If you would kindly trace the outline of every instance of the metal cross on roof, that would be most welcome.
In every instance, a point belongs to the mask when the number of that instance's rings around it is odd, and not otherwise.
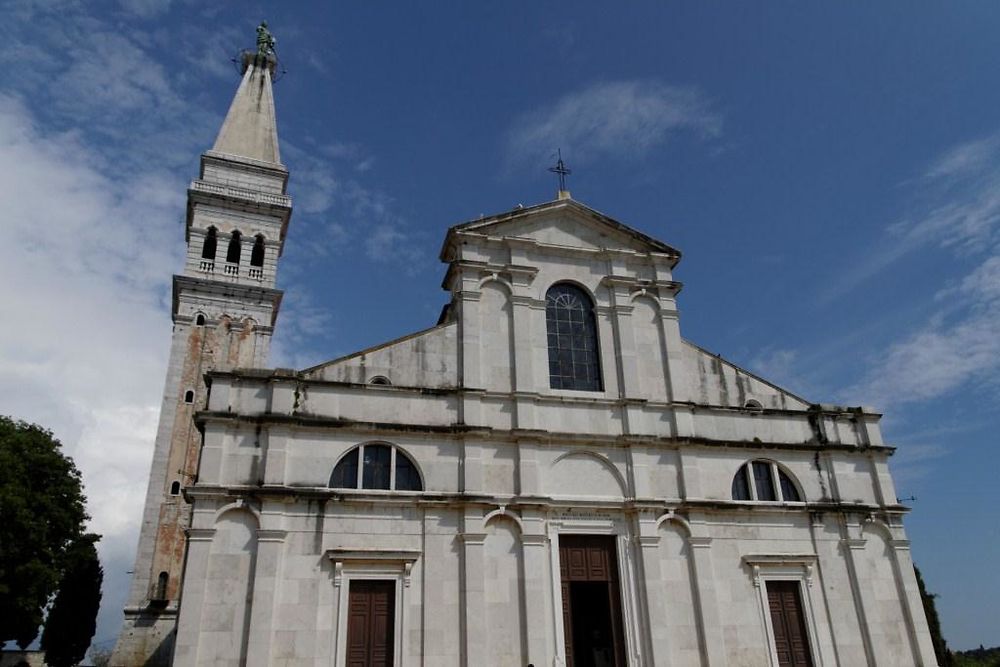
[[[561,156],[561,149],[558,149],[558,160],[555,166],[548,169],[550,172],[558,174],[559,180],[559,191],[566,191],[566,186],[565,182],[566,176],[571,174],[572,172],[565,164]]]

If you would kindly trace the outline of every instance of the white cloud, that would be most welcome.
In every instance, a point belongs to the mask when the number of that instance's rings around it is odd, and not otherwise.
[[[98,547],[105,567],[104,592],[95,641],[107,645],[119,631],[137,539],[170,342],[169,279],[181,263],[184,192],[198,153],[209,145],[221,119],[221,110],[206,111],[188,89],[206,75],[236,77],[217,48],[238,38],[231,30],[196,22],[179,35],[143,30],[119,19],[96,19],[85,2],[20,1],[12,13],[9,48],[0,53],[0,61],[8,72],[7,95],[0,97],[0,200],[5,210],[5,242],[0,248],[0,278],[13,287],[5,292],[4,308],[18,325],[0,328],[0,402],[4,412],[51,428],[82,471],[93,530],[104,535]],[[150,17],[167,8],[166,0],[135,0],[127,8]],[[169,48],[177,51],[177,61],[162,58]]]
[[[862,271],[866,278],[916,248],[934,248],[965,259],[976,258],[975,267],[938,292],[935,299],[941,309],[923,326],[898,339],[879,354],[860,382],[846,391],[876,405],[924,401],[949,394],[969,384],[993,385],[1000,368],[1000,251],[1000,134],[952,148],[935,161],[913,185],[920,206],[911,217],[890,227],[890,233],[901,241],[900,248],[883,260],[871,262]]]
[[[282,368],[305,369],[326,360],[327,356],[309,346],[309,341],[319,336],[330,339],[335,320],[329,310],[316,306],[309,292],[304,289],[294,289],[286,292],[283,298],[280,315],[281,325],[276,330],[271,349],[270,360],[273,366]]]
[[[170,34],[153,21],[136,22],[129,12],[153,17],[171,4],[166,0],[126,0],[127,9],[99,19],[87,2],[65,0],[21,0],[10,10],[10,39],[0,58],[9,76],[0,99],[0,201],[4,211],[4,243],[0,245],[0,277],[7,286],[3,302],[6,326],[0,327],[0,404],[2,412],[52,429],[82,471],[93,530],[104,535],[99,548],[105,568],[104,594],[95,641],[106,643],[118,633],[134,555],[170,345],[170,277],[181,265],[185,189],[200,152],[210,146],[225,109],[204,109],[206,78],[229,77],[234,92],[238,81],[225,56],[247,36],[209,21],[191,22],[181,34]],[[398,257],[391,242],[406,244],[407,234],[389,199],[357,179],[376,163],[360,145],[343,145],[329,149],[343,164],[314,159],[283,142],[295,172],[296,226],[316,233],[292,235],[290,247],[367,248],[368,236],[385,240],[384,228],[399,229],[371,256],[388,261]],[[310,345],[331,327],[331,320],[298,284],[286,296],[273,358],[280,364],[304,367],[323,359]]]
[[[98,639],[117,631],[127,580],[121,564],[133,559],[139,517],[135,510],[143,502],[170,340],[168,282],[172,269],[180,263],[176,215],[182,208],[183,187],[171,176],[151,169],[122,180],[108,177],[97,166],[105,162],[71,133],[43,133],[22,102],[6,95],[0,98],[0,196],[5,212],[5,242],[0,245],[0,278],[6,286],[4,304],[7,325],[0,328],[0,402],[5,413],[50,427],[83,473],[92,529],[104,536],[99,546],[103,560],[117,565],[107,573]]]
[[[564,96],[551,105],[528,113],[516,120],[507,137],[508,162],[515,163],[526,161],[545,161],[558,148],[575,163],[583,163],[607,157],[622,158],[640,156],[663,144],[675,133],[689,131],[705,136],[716,136],[721,130],[721,117],[697,88],[671,86],[655,81],[617,81],[598,83]]]
[[[936,318],[925,326],[891,345],[881,352],[860,383],[846,391],[847,395],[861,396],[865,402],[881,406],[927,400],[947,394],[971,382],[993,383],[1000,367],[1000,255],[992,254],[966,276],[958,287],[950,290],[953,312],[951,317]]]
[[[1000,132],[950,149],[933,162],[918,179],[903,184],[912,200],[912,212],[886,228],[885,240],[872,246],[878,249],[846,270],[838,272],[835,282],[819,296],[822,301],[828,302],[849,292],[915,251],[929,247],[945,248],[964,256],[976,255],[1000,242]]]

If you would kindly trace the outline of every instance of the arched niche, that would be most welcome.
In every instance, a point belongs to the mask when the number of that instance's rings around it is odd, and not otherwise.
[[[481,295],[478,307],[479,313],[480,365],[482,387],[488,390],[507,392],[513,390],[514,360],[513,314],[510,290],[505,283],[496,280],[489,280],[481,285]]]
[[[235,504],[229,509],[223,508],[217,515],[208,559],[204,603],[202,609],[202,623],[224,629],[225,638],[216,633],[202,633],[197,658],[207,664],[246,664],[251,598],[256,561],[258,520],[258,515],[243,504]]]
[[[625,496],[626,484],[619,470],[603,455],[593,452],[584,451],[565,454],[556,459],[547,472],[544,493],[553,496],[568,496],[614,498],[621,498]]]
[[[527,663],[525,621],[523,556],[520,535],[520,527],[512,515],[504,513],[493,513],[492,518],[486,522],[483,555],[485,627],[490,628],[484,639],[484,655],[490,658],[490,665],[523,665]]]
[[[640,389],[643,395],[654,400],[668,400],[667,370],[664,338],[659,303],[647,294],[634,299],[631,319],[635,340],[635,350]]]

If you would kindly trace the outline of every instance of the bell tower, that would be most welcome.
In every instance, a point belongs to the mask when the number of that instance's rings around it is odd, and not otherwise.
[[[190,522],[190,507],[183,495],[184,488],[195,480],[202,437],[192,417],[205,406],[208,389],[203,379],[207,371],[266,366],[271,338],[283,294],[275,288],[276,272],[293,206],[286,192],[288,173],[280,158],[272,89],[276,61],[272,39],[264,23],[258,29],[257,50],[242,53],[242,79],[213,147],[202,155],[199,176],[188,188],[185,240],[188,248],[182,272],[173,278],[172,343],[133,576],[122,629],[112,659],[112,665],[170,665],[185,564],[186,530]]]

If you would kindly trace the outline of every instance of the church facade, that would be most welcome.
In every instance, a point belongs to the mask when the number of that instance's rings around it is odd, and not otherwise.
[[[249,54],[242,82],[216,143],[189,191],[186,266],[174,282],[173,345],[132,591],[113,664],[237,665],[618,666],[928,666],[936,664],[903,527],[904,508],[896,498],[877,412],[811,403],[698,347],[680,336],[676,250],[560,193],[555,200],[450,227],[441,251],[448,302],[436,326],[305,370],[268,369],[267,348],[282,297],[273,282],[292,207],[279,154],[271,90],[272,58]]]

